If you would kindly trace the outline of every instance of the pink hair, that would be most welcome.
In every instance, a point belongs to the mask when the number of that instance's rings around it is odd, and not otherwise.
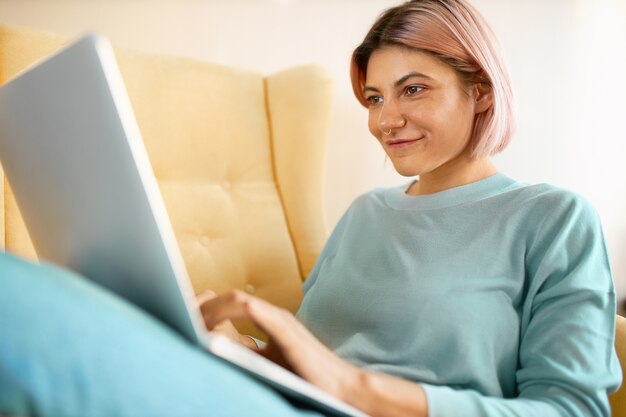
[[[499,50],[496,38],[490,26],[477,10],[464,0],[412,0],[384,12],[376,21],[361,44],[355,50],[352,56],[350,72],[354,93],[361,104],[368,107],[362,92],[365,82],[368,62],[371,55],[375,50],[391,45],[398,45],[429,53],[453,67],[466,84],[481,83],[490,85],[492,94],[492,106],[486,111],[476,115],[471,139],[472,155],[477,158],[486,155],[492,155],[502,151],[509,143],[515,131],[515,123],[513,111],[513,94],[510,79]]]

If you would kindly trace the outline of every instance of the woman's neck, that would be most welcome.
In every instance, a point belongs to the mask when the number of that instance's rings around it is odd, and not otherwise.
[[[474,159],[469,158],[458,162],[453,166],[443,166],[438,168],[434,171],[420,175],[419,180],[411,185],[405,194],[414,196],[432,194],[475,182],[494,175],[498,172],[495,166],[487,156],[486,158]]]

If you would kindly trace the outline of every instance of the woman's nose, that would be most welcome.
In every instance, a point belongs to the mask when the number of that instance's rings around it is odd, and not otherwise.
[[[392,101],[385,101],[382,106],[379,114],[378,121],[378,126],[381,131],[386,134],[390,134],[393,129],[399,128],[403,126],[406,122],[402,112],[395,101],[391,100]]]

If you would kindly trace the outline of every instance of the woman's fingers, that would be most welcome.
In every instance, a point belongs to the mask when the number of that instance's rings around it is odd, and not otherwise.
[[[254,302],[253,298],[244,292],[235,290],[229,294],[208,299],[200,305],[200,310],[204,319],[207,328],[212,329],[217,325],[222,322],[229,319],[251,319],[248,311],[249,305]]]
[[[206,291],[196,296],[196,299],[198,307],[200,307],[207,301],[211,299],[216,297],[217,295],[214,291],[210,290],[206,290]]]
[[[281,348],[286,341],[294,337],[294,327],[292,322],[299,324],[293,315],[287,311],[241,291],[236,290],[228,294],[217,297],[208,298],[199,306],[207,328],[211,330],[225,320],[234,319],[247,319],[251,321],[277,343]]]
[[[306,351],[310,349],[317,351],[317,349],[327,350],[290,312],[259,299],[255,299],[247,304],[247,317],[258,327],[268,335],[271,341],[265,354],[268,357],[282,365],[293,369],[294,366],[299,369],[301,360],[300,356],[307,355]]]
[[[241,343],[241,337],[229,320],[236,319],[247,319],[268,335],[271,341],[269,348],[264,354],[268,357],[284,366],[286,366],[300,355],[298,347],[304,340],[314,345],[319,343],[289,311],[252,296],[242,291],[236,290],[228,294],[217,297],[213,291],[208,291],[198,296],[199,307],[205,323],[206,328],[210,331],[225,335],[230,338]]]

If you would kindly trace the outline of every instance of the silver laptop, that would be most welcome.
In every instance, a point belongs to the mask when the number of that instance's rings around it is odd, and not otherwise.
[[[54,55],[39,62],[0,88],[0,159],[39,257],[76,271],[139,306],[177,331],[188,340],[205,348],[211,353],[236,365],[290,397],[330,415],[365,416],[361,412],[327,394],[290,372],[259,355],[222,337],[210,335],[205,329],[188,275],[154,175],[110,44],[103,37],[88,35]]]

